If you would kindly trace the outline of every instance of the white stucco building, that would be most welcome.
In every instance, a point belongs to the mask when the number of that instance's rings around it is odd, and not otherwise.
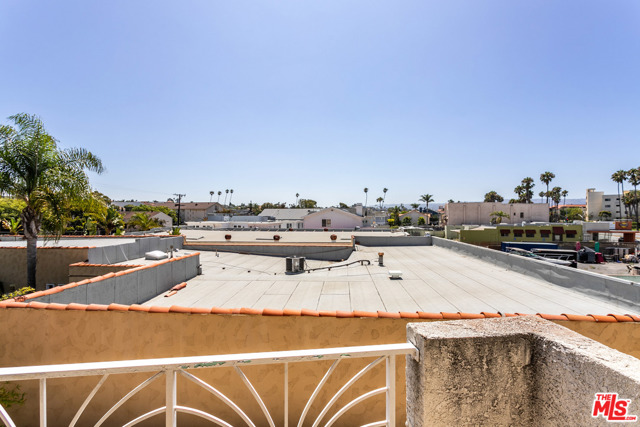
[[[502,219],[502,224],[512,224],[524,222],[549,222],[549,206],[545,203],[518,203],[510,204],[495,202],[491,203],[479,202],[466,202],[462,203],[446,203],[445,208],[446,225],[490,225],[492,217],[491,213],[501,211],[509,214]]]
[[[586,194],[586,214],[588,220],[597,220],[600,212],[607,211],[612,214],[611,219],[617,219],[626,218],[625,209],[620,199],[622,195],[614,194],[606,194],[602,191],[597,191],[593,188],[588,188]]]
[[[328,208],[312,213],[304,217],[303,222],[303,229],[320,229],[324,228],[333,229],[355,229],[355,227],[362,227],[363,221],[363,217],[342,210],[337,208]]]

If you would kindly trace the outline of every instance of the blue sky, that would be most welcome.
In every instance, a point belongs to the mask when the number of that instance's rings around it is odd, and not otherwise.
[[[209,201],[209,192],[234,188],[234,202],[295,201],[296,192],[323,205],[364,202],[363,188],[368,186],[370,203],[388,187],[387,203],[411,203],[427,192],[437,200],[479,201],[491,189],[511,199],[514,187],[527,175],[536,179],[535,193],[543,189],[538,176],[547,169],[557,175],[553,184],[569,190],[569,198],[583,198],[588,186],[615,193],[617,187],[609,178],[614,171],[640,166],[640,3],[635,0],[527,1],[500,0],[455,1],[180,1],[59,1],[0,0],[0,41],[2,48],[0,120],[21,111],[39,115],[63,147],[83,146],[101,157],[108,172],[91,178],[95,188],[115,199],[164,200],[175,192],[186,193],[186,201]]]

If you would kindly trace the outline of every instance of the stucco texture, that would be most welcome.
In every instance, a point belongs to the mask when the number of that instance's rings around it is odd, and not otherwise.
[[[0,309],[0,343],[0,367],[220,354],[349,346],[406,342],[406,325],[410,319],[346,318],[179,314],[169,313],[96,312],[24,309]],[[49,380],[49,425],[67,425],[100,377]],[[586,335],[602,339],[603,343],[636,356],[640,355],[640,325],[633,323],[618,323],[572,322],[559,322],[559,324],[576,328]],[[290,425],[296,420],[321,377],[331,365],[328,361],[289,364],[289,390],[291,398],[289,407]],[[265,418],[236,373],[230,368],[195,369],[191,372],[217,388],[239,404],[258,425],[266,425]],[[283,425],[283,366],[271,365],[262,367],[246,367],[246,373],[272,412],[276,425]],[[117,401],[151,374],[128,374],[110,377],[95,397],[80,421],[80,425],[93,424]],[[216,398],[183,378],[178,378],[178,403],[207,411],[235,425],[242,425],[240,418]],[[164,405],[164,379],[159,379],[141,392],[114,413],[106,425],[120,425],[148,411]],[[334,392],[367,363],[362,360],[342,361],[312,408],[307,419],[311,422]],[[360,425],[384,419],[384,396],[377,396],[349,410],[336,425]],[[355,383],[355,388],[344,394],[324,418],[325,422],[342,406],[364,392],[384,386],[384,363]],[[27,393],[27,401],[23,407],[10,407],[9,412],[18,425],[35,425],[38,414],[37,381],[24,381],[21,386]],[[405,357],[397,357],[397,425],[405,423]],[[178,415],[179,425],[207,425],[190,415]],[[153,418],[142,425],[157,425],[159,418]]]

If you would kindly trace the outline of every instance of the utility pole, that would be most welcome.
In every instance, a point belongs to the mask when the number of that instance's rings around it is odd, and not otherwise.
[[[182,194],[174,193],[174,194],[178,199],[178,221],[177,227],[178,225],[179,227],[181,218],[180,219],[181,207],[181,198],[186,196],[186,194]]]

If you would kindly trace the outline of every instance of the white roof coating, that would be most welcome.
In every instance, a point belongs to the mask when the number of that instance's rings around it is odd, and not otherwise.
[[[333,266],[331,271],[321,270],[294,275],[285,275],[285,262],[284,258],[229,253],[201,252],[200,259],[204,273],[188,281],[188,286],[169,298],[162,294],[146,302],[145,305],[168,306],[274,309],[409,312],[466,312],[470,313],[491,312],[537,314],[589,314],[630,313],[629,308],[613,302],[608,302],[468,256],[444,248],[432,246],[408,247],[360,247],[346,262],[307,261],[308,267]],[[371,260],[371,265],[356,264],[346,267],[335,267],[355,260]],[[401,270],[402,280],[390,280],[388,270]],[[377,252],[384,252],[384,267],[378,266]]]

